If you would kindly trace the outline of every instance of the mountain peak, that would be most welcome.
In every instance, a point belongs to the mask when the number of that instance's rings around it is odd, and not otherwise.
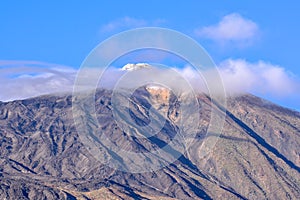
[[[125,65],[120,69],[123,71],[132,71],[141,69],[148,68],[148,69],[151,68],[151,65],[150,65],[146,63],[129,63]]]

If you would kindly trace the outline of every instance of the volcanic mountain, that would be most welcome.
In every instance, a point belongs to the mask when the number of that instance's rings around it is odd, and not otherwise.
[[[95,158],[82,139],[74,121],[74,102],[71,95],[49,95],[28,99],[9,102],[0,102],[0,199],[186,199],[300,199],[300,113],[281,107],[249,94],[232,97],[228,97],[226,108],[222,106],[205,94],[197,94],[196,98],[199,103],[199,126],[194,137],[195,141],[190,144],[188,149],[175,160],[156,170],[150,170],[138,173],[134,173],[109,165],[101,160],[119,159],[118,154],[111,149],[101,146],[101,154],[96,155],[100,158]],[[180,105],[189,99],[184,96],[176,97],[168,89],[152,87],[140,87],[130,98],[129,104],[122,98],[117,98],[122,109],[131,111],[122,116],[125,120],[130,118],[135,124],[127,122],[128,130],[133,130],[134,134],[122,128],[114,119],[114,108],[111,100],[114,94],[111,90],[101,89],[97,90],[94,97],[96,118],[99,124],[97,127],[85,112],[79,115],[87,118],[87,125],[91,132],[96,131],[101,128],[102,132],[115,144],[129,151],[138,152],[143,152],[141,158],[154,162],[153,158],[144,153],[154,149],[160,149],[174,139],[177,132],[181,114]],[[144,126],[150,123],[150,115],[151,111],[155,119],[163,119],[164,123],[158,134],[145,137],[137,137],[141,132],[138,126]],[[226,117],[222,133],[206,133],[210,122],[211,108],[216,108],[218,115]],[[202,157],[197,155],[201,152],[201,146],[206,137],[218,138],[217,142],[208,154]],[[184,118],[183,123],[186,128],[195,123],[194,114]],[[80,108],[85,109],[89,102],[81,101]],[[185,137],[189,137],[189,128],[185,132],[180,133]],[[170,154],[175,150],[165,149],[164,154]]]

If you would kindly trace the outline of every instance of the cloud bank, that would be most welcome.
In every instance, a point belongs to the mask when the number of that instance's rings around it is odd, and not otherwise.
[[[0,101],[8,101],[20,99],[24,99],[41,95],[48,94],[66,92],[71,92],[73,87],[75,76],[76,78],[76,70],[73,68],[61,65],[47,63],[34,61],[0,61]]]
[[[259,33],[259,28],[257,24],[249,19],[247,19],[236,13],[232,13],[223,17],[219,23],[215,25],[205,27],[195,30],[195,32],[197,36],[207,38],[216,41],[217,43],[224,44],[228,43],[232,44],[245,45],[249,45],[254,39],[258,37]]]
[[[255,63],[250,63],[245,60],[239,59],[237,60],[229,59],[220,63],[219,68],[226,90],[228,94],[237,94],[246,92],[264,95],[264,94],[276,96],[280,96],[285,97],[297,94],[300,88],[300,83],[298,79],[290,72],[286,70],[282,67],[277,65],[273,65],[269,63],[263,61],[259,61]]]
[[[8,101],[27,98],[47,94],[67,92],[71,94],[76,78],[77,70],[73,68],[65,66],[38,62],[10,61],[0,61],[0,101]],[[270,96],[286,98],[300,99],[299,95],[300,87],[300,81],[290,72],[286,71],[283,67],[262,61],[251,63],[241,59],[228,59],[219,64],[218,69],[224,84],[225,91],[229,96],[234,95],[238,95],[246,93],[251,93],[262,96]],[[152,73],[154,78],[168,84],[172,87],[180,87],[181,81],[188,80],[194,90],[198,92],[206,92],[205,81],[192,67],[188,66],[181,68],[160,69]],[[111,89],[126,72],[118,68],[110,67],[104,74],[100,82],[100,87]],[[95,85],[89,85],[88,80],[94,77],[95,70],[85,70],[85,75],[87,82],[87,88],[94,89]],[[146,80],[149,76],[149,72],[142,72],[133,78],[137,80]],[[215,77],[208,70],[201,74],[212,82]],[[128,86],[134,82],[127,81]]]

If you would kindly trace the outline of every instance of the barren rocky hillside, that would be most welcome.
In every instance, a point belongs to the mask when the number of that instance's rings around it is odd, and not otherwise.
[[[189,150],[183,154],[174,162],[157,171],[140,173],[130,173],[123,170],[117,170],[100,162],[92,156],[81,140],[74,124],[72,108],[72,96],[46,96],[4,103],[0,101],[0,199],[187,199],[300,199],[300,114],[265,101],[257,97],[250,95],[228,98],[226,110],[203,94],[197,96],[200,107],[200,125],[197,130],[196,139],[190,146]],[[180,116],[179,103],[187,99],[177,98],[167,91],[155,91],[148,89],[142,88],[131,97],[130,105],[124,104],[122,108],[131,110],[127,116],[123,116],[124,120],[130,118],[140,125],[149,123],[149,110],[152,104],[159,119],[163,118],[166,122],[159,133],[146,139],[133,136],[120,129],[113,119],[111,100],[112,92],[107,90],[98,90],[95,97],[97,118],[101,128],[110,139],[120,146],[125,145],[128,151],[143,152],[162,147],[173,139],[178,128],[178,120]],[[215,107],[220,115],[226,114],[224,129],[212,151],[203,158],[198,159],[201,145],[205,137],[217,137],[215,133],[205,134],[209,123],[211,107]],[[101,156],[109,159],[118,156],[103,146]],[[193,123],[193,114],[184,121],[187,126]],[[134,126],[136,135],[140,130]],[[185,131],[185,136],[189,137],[189,132]],[[149,160],[154,158],[147,158],[147,154],[142,154]],[[118,99],[122,105],[122,97]],[[165,150],[166,155],[170,150]]]

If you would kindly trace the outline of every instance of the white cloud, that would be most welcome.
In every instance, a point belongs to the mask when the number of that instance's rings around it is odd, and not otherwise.
[[[198,36],[211,39],[217,42],[222,44],[230,42],[231,43],[236,43],[240,45],[246,45],[250,43],[257,37],[259,33],[259,29],[257,24],[254,22],[248,19],[244,18],[240,15],[236,13],[232,13],[223,17],[221,21],[218,24],[201,28],[196,30],[195,32]]]
[[[66,92],[71,93],[76,79],[77,70],[70,67],[52,64],[38,62],[12,61],[0,61],[0,101],[8,101],[18,99],[22,99],[47,94]],[[262,61],[251,63],[241,59],[236,60],[228,59],[219,64],[218,70],[222,78],[227,95],[237,95],[247,93],[251,93],[262,96],[269,97],[278,97],[299,99],[300,83],[293,75],[282,67]],[[103,76],[100,80],[100,87],[113,88],[117,82],[126,87],[151,79],[158,83],[162,83],[171,88],[176,88],[184,92],[187,86],[186,79],[196,92],[206,92],[205,80],[192,67],[187,66],[183,68],[174,67],[152,71],[141,71],[128,76],[127,79],[120,80],[126,72],[113,67],[104,72]],[[84,88],[91,89],[95,87],[90,81],[92,79],[97,80],[101,77],[95,77],[98,73],[98,69],[92,68],[88,68],[83,71]],[[214,83],[215,75],[209,71],[205,71],[202,75],[207,78],[206,82]],[[215,88],[221,88],[217,85]]]
[[[147,26],[157,26],[163,23],[165,23],[165,20],[161,19],[157,19],[153,21],[147,21],[143,19],[138,19],[126,16],[126,17],[121,18],[110,22],[109,23],[102,26],[100,30],[102,31],[100,32],[111,32],[119,29],[130,28],[135,28]]]
[[[300,90],[300,81],[290,72],[284,69],[283,67],[262,61],[260,61],[253,63],[240,59],[235,60],[231,59],[228,59],[219,64],[217,72],[218,72],[223,82],[223,87],[228,95],[238,95],[247,93],[251,93],[262,96],[270,96],[286,98],[297,95]],[[172,88],[177,88],[184,91],[186,84],[186,79],[196,92],[207,92],[206,83],[219,83],[216,79],[216,70],[203,71],[200,75],[193,67],[187,66],[183,68],[174,67],[161,69],[151,72],[146,70],[139,73],[137,71],[131,79],[139,79],[132,81],[145,80],[154,80],[159,81],[156,83],[163,83],[170,86]],[[102,85],[109,85],[112,87],[124,74],[114,68],[113,68],[105,73]],[[209,87],[217,90],[212,92],[218,92],[222,87],[215,85]],[[179,88],[179,86],[184,86],[183,88]]]
[[[0,101],[8,101],[18,99],[23,99],[36,96],[52,93],[71,92],[73,88],[74,81],[76,74],[76,70],[70,67],[60,65],[34,61],[0,61]]]
[[[230,94],[237,94],[246,92],[264,95],[269,95],[287,97],[287,96],[296,95],[300,89],[300,85],[299,80],[296,79],[294,75],[287,71],[282,67],[275,65],[262,61],[255,63],[250,63],[241,59],[237,60],[229,59],[220,64],[219,68],[226,90]]]

